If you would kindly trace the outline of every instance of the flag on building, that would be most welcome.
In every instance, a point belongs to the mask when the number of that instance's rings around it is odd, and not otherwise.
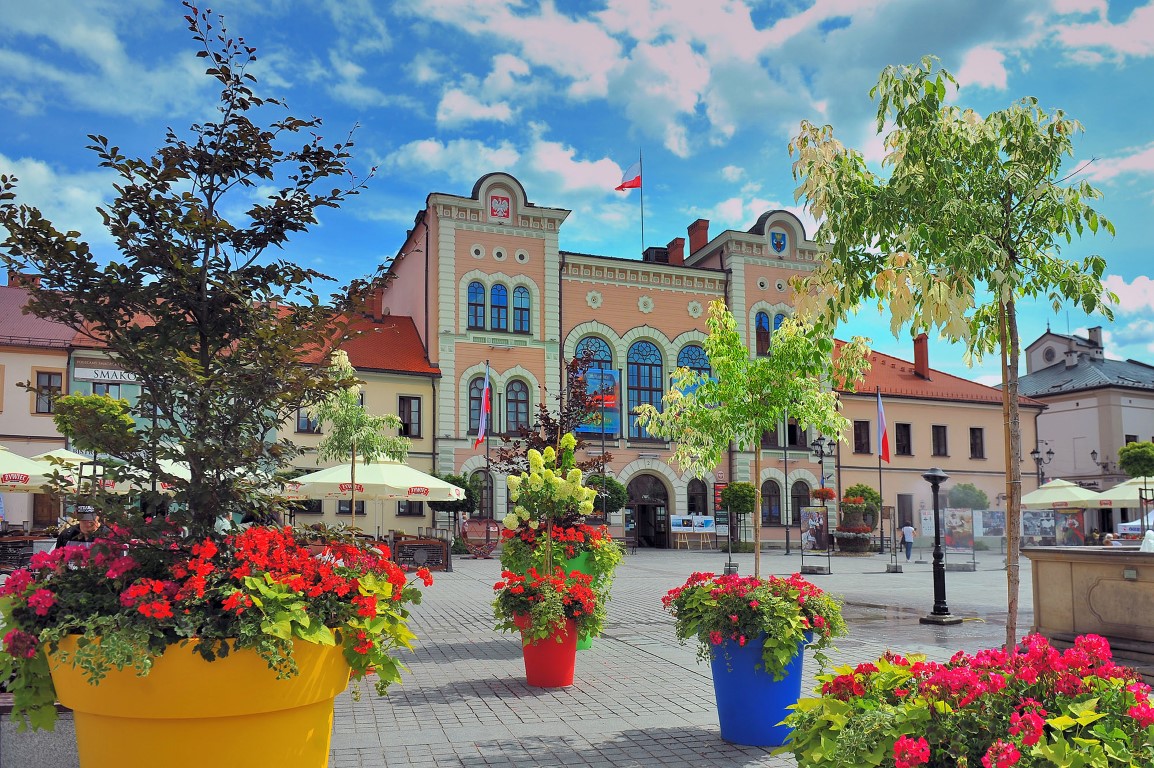
[[[480,446],[486,437],[488,417],[491,409],[491,400],[489,374],[489,368],[487,363],[481,402],[481,411],[479,416],[477,437],[474,444],[474,449]]]
[[[622,191],[627,189],[638,188],[642,187],[642,171],[641,160],[639,159],[628,168],[623,174],[621,184],[614,188],[618,191]]]
[[[887,426],[885,418],[883,406],[879,388],[877,391],[877,412],[878,434],[878,451],[879,459],[884,461],[890,464],[890,445]]]

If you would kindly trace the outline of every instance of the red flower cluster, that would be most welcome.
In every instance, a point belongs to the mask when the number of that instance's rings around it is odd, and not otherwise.
[[[841,503],[844,504],[849,504],[860,505],[865,504],[865,498],[862,496],[847,496],[842,498]]]
[[[1077,638],[1073,647],[1061,652],[1040,635],[1029,635],[1017,648],[984,650],[972,655],[960,652],[945,663],[914,661],[892,654],[882,658],[883,670],[873,664],[860,664],[854,669],[823,680],[821,695],[859,705],[860,711],[874,711],[882,700],[895,707],[911,706],[950,716],[932,718],[926,731],[929,741],[901,736],[892,749],[896,768],[911,768],[931,762],[930,744],[942,745],[937,761],[960,758],[957,744],[952,744],[951,733],[988,733],[991,740],[981,745],[969,745],[971,766],[980,758],[983,768],[1010,768],[1018,763],[1022,754],[1046,738],[1049,714],[1042,702],[1069,702],[1079,697],[1089,697],[1102,709],[1111,700],[1110,713],[1126,712],[1141,731],[1154,724],[1154,712],[1150,699],[1151,690],[1133,671],[1114,664],[1108,643],[1100,636],[1088,635]]]
[[[555,546],[555,552],[562,552],[565,559],[573,559],[586,549],[592,549],[612,540],[606,526],[593,526],[583,523],[570,526],[554,525],[551,529],[551,537]],[[535,545],[544,529],[534,530],[524,526],[514,530],[502,529],[502,537],[506,540],[516,538],[528,545]]]
[[[525,575],[503,569],[500,580],[494,584],[496,599],[494,604],[495,614],[501,623],[499,627],[509,628],[515,625],[517,617],[532,616],[534,621],[545,623],[539,629],[545,629],[545,625],[551,630],[559,629],[567,619],[575,621],[579,630],[593,618],[599,607],[595,590],[591,586],[593,577],[576,571],[566,574],[560,566],[554,568],[553,574],[543,574],[531,566]],[[552,606],[543,611],[537,606]]]

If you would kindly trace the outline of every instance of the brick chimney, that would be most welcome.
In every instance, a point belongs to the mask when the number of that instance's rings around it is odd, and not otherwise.
[[[920,333],[914,340],[914,374],[926,380],[930,380],[930,371],[928,359],[928,335],[925,333]]]
[[[13,287],[39,287],[41,280],[41,275],[23,273],[15,270],[8,270],[8,286]]]
[[[365,294],[364,303],[362,310],[365,316],[377,321],[381,321],[386,314],[384,311],[384,299],[385,285],[378,285]]]
[[[668,263],[672,265],[684,265],[684,254],[685,238],[674,238],[667,246],[668,256]]]
[[[1102,349],[1102,326],[1097,326],[1088,329],[1088,340],[1091,347],[1093,348]]]
[[[709,229],[709,221],[704,219],[698,219],[687,228],[689,237],[690,255],[695,254],[705,247],[709,240],[708,227]]]

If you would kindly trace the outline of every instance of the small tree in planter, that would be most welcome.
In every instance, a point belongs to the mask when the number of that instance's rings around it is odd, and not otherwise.
[[[877,490],[865,483],[859,483],[847,488],[843,495],[849,498],[861,498],[864,506],[862,521],[869,526],[871,532],[877,529],[882,502],[881,495]]]
[[[758,494],[753,484],[746,482],[734,482],[722,489],[721,498],[722,506],[732,518],[729,523],[733,532],[740,534],[741,528],[739,522],[755,512]],[[737,534],[732,540],[737,541],[741,538]],[[760,521],[754,521],[754,525],[758,525]]]

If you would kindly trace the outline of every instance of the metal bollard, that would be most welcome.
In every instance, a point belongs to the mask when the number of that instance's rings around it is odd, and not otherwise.
[[[788,526],[785,529],[785,554],[787,555],[791,554],[791,543],[790,534],[791,530]]]

